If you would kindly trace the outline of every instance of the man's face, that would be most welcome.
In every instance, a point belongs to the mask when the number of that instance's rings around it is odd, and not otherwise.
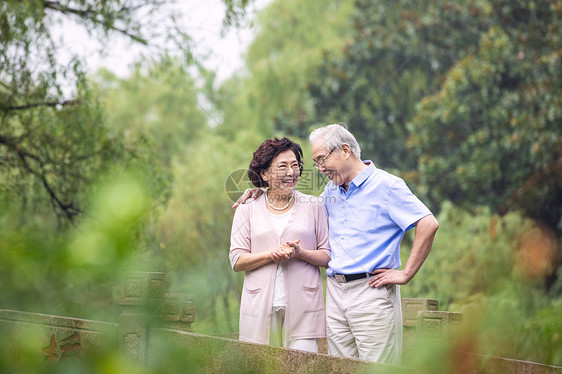
[[[341,167],[341,158],[340,156],[341,148],[337,147],[329,150],[325,146],[323,140],[319,140],[312,145],[312,157],[314,162],[317,163],[318,170],[327,176],[334,184],[339,185],[343,184],[344,182],[340,175],[339,171]]]

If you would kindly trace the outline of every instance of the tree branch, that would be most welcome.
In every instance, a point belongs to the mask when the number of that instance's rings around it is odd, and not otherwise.
[[[80,103],[80,99],[72,99],[74,100],[70,100],[55,102],[47,102],[33,103],[21,105],[13,106],[0,106],[2,109],[9,110],[24,110],[42,106],[51,107],[71,105],[76,105]]]
[[[522,197],[529,191],[534,188],[538,185],[544,183],[544,179],[550,176],[556,178],[555,175],[562,173],[562,155],[560,157],[547,166],[545,169],[539,170],[533,173],[523,184],[523,185],[513,192],[507,199],[507,203],[512,203],[518,200]]]
[[[57,1],[43,1],[44,8],[49,9],[66,14],[72,14],[77,16],[82,19],[89,20],[95,24],[100,25],[107,30],[112,30],[120,33],[139,43],[146,45],[147,41],[139,35],[132,34],[125,29],[118,27],[107,21],[115,19],[117,15],[123,14],[127,14],[141,7],[142,6],[131,7],[133,8],[121,7],[119,11],[114,11],[107,15],[100,15],[104,18],[100,19],[95,17],[101,14],[93,12],[88,9],[80,9],[74,8],[64,5]]]
[[[27,158],[31,156],[29,153],[22,151],[18,147],[17,153],[24,167],[30,174],[34,175],[39,179],[49,195],[50,199],[54,206],[60,209],[60,210],[68,220],[71,223],[73,223],[74,218],[81,213],[80,209],[76,208],[72,202],[67,204],[64,203],[59,197],[52,186],[47,180],[45,173],[34,170],[28,162]],[[42,170],[42,164],[40,162],[40,166]],[[30,157],[33,158],[37,160],[37,157]]]
[[[48,182],[44,168],[45,164],[41,158],[35,155],[21,149],[17,143],[6,137],[0,134],[0,143],[15,151],[15,152],[22,163],[24,169],[31,174],[37,177],[47,192],[53,205],[72,223],[75,217],[83,211],[75,207],[74,203],[65,204],[59,196],[52,185]],[[32,167],[28,161],[30,159],[36,161],[40,170],[37,170]]]

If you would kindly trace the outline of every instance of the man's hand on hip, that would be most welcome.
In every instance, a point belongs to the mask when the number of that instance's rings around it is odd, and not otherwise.
[[[369,278],[369,287],[379,287],[387,284],[391,284],[404,285],[408,283],[410,279],[408,277],[404,272],[399,270],[385,269],[377,269],[370,273],[376,276]]]

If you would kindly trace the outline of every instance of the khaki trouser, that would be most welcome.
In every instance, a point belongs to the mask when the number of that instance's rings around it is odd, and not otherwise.
[[[399,285],[389,285],[376,288],[369,287],[367,278],[344,283],[337,282],[334,278],[329,276],[327,286],[326,311],[328,353],[332,355],[356,358],[382,363],[399,365],[402,352],[402,326],[401,303]]]

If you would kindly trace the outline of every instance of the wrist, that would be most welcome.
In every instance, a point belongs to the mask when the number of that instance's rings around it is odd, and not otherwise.
[[[402,272],[406,279],[406,282],[408,282],[414,277],[415,273],[408,269],[404,269]]]

